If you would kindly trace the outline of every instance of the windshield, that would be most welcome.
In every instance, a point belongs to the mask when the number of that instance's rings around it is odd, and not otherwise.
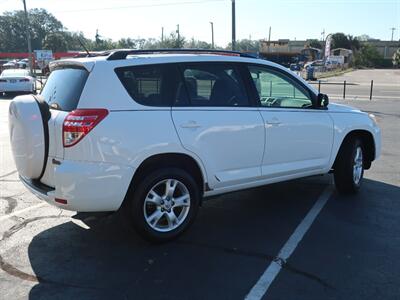
[[[5,70],[1,73],[0,77],[7,77],[24,76],[29,76],[29,72],[28,70],[18,69],[7,69],[9,70]]]
[[[89,73],[86,69],[78,68],[66,68],[62,69],[59,69],[52,71],[41,93],[41,95],[49,105],[51,108],[66,111],[71,111],[77,108],[81,94]]]

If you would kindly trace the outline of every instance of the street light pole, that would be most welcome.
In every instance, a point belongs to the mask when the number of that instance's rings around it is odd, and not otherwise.
[[[236,30],[235,13],[235,0],[232,0],[232,49],[233,51],[236,50]]]
[[[26,7],[26,2],[25,0],[21,0],[23,1],[24,9],[25,20],[26,36],[28,45],[29,59],[29,67],[31,75],[33,75],[33,71],[32,64],[33,64],[32,59],[32,49],[30,36],[29,23],[28,15]]]
[[[271,36],[271,25],[269,28],[268,43],[267,52],[270,52],[270,48]]]
[[[213,22],[210,22],[211,26],[211,30],[212,40],[212,44],[211,45],[213,50],[214,48],[214,31]]]
[[[178,48],[180,48],[180,31],[179,24],[177,24],[177,31],[176,29],[177,34]]]
[[[394,35],[394,31],[397,29],[394,27],[390,28],[391,32],[392,30],[391,37],[391,41],[393,42]]]

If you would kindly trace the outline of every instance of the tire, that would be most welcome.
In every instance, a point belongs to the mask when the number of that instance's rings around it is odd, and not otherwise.
[[[133,227],[143,238],[151,242],[158,243],[166,242],[175,239],[185,231],[193,222],[197,214],[200,202],[200,193],[199,188],[192,176],[182,169],[174,168],[165,168],[151,172],[148,174],[138,183],[131,188],[127,195],[126,215],[130,220]],[[172,186],[173,192],[167,195],[166,190],[167,185]],[[157,195],[155,197],[154,191]]]
[[[343,144],[338,154],[337,160],[335,164],[334,173],[334,179],[336,188],[340,194],[354,194],[358,192],[361,186],[363,178],[364,170],[364,165],[363,158],[365,157],[364,150],[362,142],[358,139],[350,139]]]

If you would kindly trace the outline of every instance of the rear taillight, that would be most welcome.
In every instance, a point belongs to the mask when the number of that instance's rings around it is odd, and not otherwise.
[[[72,146],[76,144],[86,135],[102,120],[108,115],[108,110],[104,109],[79,109],[71,112],[67,115],[63,123],[63,143],[64,147],[68,147]]]
[[[23,79],[20,79],[19,82],[29,82],[29,79],[25,79],[27,78]]]

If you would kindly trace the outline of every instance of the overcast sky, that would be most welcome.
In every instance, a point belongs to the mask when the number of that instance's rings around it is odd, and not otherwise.
[[[214,22],[215,40],[216,45],[225,46],[231,39],[231,0],[107,0],[26,0],[28,8],[44,8],[53,14],[71,31],[82,31],[87,37],[94,38],[97,28],[101,36],[116,40],[122,37],[129,37],[160,38],[162,26],[166,33],[176,30],[176,24],[180,24],[180,33],[186,37],[198,39],[210,42],[211,36],[210,21]],[[268,27],[272,27],[272,39],[287,38],[292,39],[321,38],[321,33],[324,28],[326,33],[335,32],[342,32],[356,36],[364,34],[384,40],[390,40],[392,27],[396,28],[394,34],[395,40],[399,40],[400,32],[400,0],[377,0],[373,1],[365,0],[261,0],[236,0],[237,39],[243,38],[262,39],[268,37]],[[0,0],[0,13],[23,8],[22,0]]]

